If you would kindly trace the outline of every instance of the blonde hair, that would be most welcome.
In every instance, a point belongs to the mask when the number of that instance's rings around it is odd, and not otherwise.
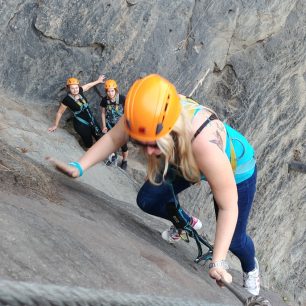
[[[156,182],[157,177],[162,173],[162,177],[165,178],[170,165],[170,164],[176,167],[186,180],[195,183],[200,181],[200,172],[195,160],[192,149],[192,128],[190,120],[186,112],[183,109],[171,132],[157,141],[158,146],[162,153],[162,157],[146,154],[148,160],[147,177],[151,183],[157,185],[162,182]]]

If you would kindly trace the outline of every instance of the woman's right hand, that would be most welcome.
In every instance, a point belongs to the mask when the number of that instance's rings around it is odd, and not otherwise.
[[[57,170],[70,177],[75,178],[79,177],[80,175],[79,170],[75,167],[60,161],[55,159],[51,157],[46,157],[46,161],[47,159],[55,168]]]
[[[227,270],[221,267],[216,267],[218,268],[211,268],[209,271],[209,276],[214,279],[215,279],[217,284],[221,287],[224,287],[224,282],[228,283],[229,285],[232,281],[232,277],[231,274],[227,272]]]
[[[102,130],[103,133],[107,133],[108,129],[107,127],[104,127]]]
[[[48,129],[49,132],[53,132],[58,128],[56,127],[58,126],[54,125],[49,128]]]

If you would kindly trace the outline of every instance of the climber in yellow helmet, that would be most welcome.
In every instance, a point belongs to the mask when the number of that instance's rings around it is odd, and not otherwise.
[[[59,161],[53,161],[54,165],[62,172],[72,177],[77,177],[90,167],[107,157],[110,153],[115,151],[129,139],[142,148],[148,159],[147,180],[141,188],[137,197],[137,204],[145,212],[168,220],[172,222],[171,228],[162,232],[162,238],[171,243],[175,243],[181,239],[183,230],[189,228],[200,229],[202,225],[199,219],[188,214],[179,204],[178,193],[203,179],[208,182],[213,194],[216,216],[216,228],[212,259],[209,265],[209,275],[221,285],[223,280],[231,282],[232,278],[228,271],[228,265],[225,259],[229,249],[239,258],[244,273],[243,282],[244,287],[252,294],[257,295],[260,288],[258,263],[255,257],[255,250],[253,242],[246,232],[246,228],[256,188],[256,165],[253,149],[244,136],[226,124],[221,122],[213,111],[182,95],[178,94],[173,84],[159,75],[153,74],[136,81],[129,90],[125,102],[124,115],[115,126],[88,151],[84,155],[79,161],[67,165]]]

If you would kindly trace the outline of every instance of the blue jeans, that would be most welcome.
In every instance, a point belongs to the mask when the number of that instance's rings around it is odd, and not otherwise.
[[[154,185],[147,181],[143,185],[138,193],[136,201],[138,205],[143,211],[152,215],[166,219],[170,221],[178,228],[184,228],[185,225],[189,224],[191,218],[180,206],[177,194],[187,188],[191,186],[191,183],[186,180],[181,176],[176,174],[175,172],[170,169],[167,174],[166,180],[161,183],[161,185]]]
[[[241,263],[242,269],[245,273],[251,271],[255,268],[255,263],[254,259],[255,255],[255,251],[254,244],[251,238],[247,235],[246,231],[249,215],[251,209],[255,194],[256,190],[257,168],[256,167],[253,175],[248,179],[238,184],[237,183],[238,199],[238,218],[236,226],[232,240],[229,248],[232,253],[238,257]],[[218,215],[218,209],[215,201],[216,218]]]
[[[153,185],[147,180],[141,188],[137,196],[137,204],[143,211],[152,215],[166,219],[170,221],[178,228],[182,228],[190,222],[190,217],[180,206],[177,195],[185,189],[191,186],[191,183],[184,179],[182,176],[176,175],[170,170],[165,180],[159,185]],[[255,255],[255,248],[252,240],[246,233],[246,229],[249,215],[252,205],[255,193],[257,172],[255,168],[254,174],[248,179],[238,184],[237,183],[238,197],[238,220],[230,246],[230,251],[238,257],[241,263],[242,268],[244,272],[249,272],[255,268],[255,263],[254,259]],[[215,202],[215,206],[216,218],[218,215],[218,209]]]

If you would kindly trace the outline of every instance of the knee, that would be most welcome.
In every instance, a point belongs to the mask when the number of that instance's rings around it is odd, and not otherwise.
[[[246,252],[251,253],[255,253],[254,244],[251,237],[250,237],[246,234],[238,237],[237,238],[234,236],[230,245],[230,251],[234,253],[234,254],[238,254]]]
[[[141,188],[137,195],[136,200],[137,205],[142,209],[143,197],[141,190]]]
[[[232,240],[229,248],[231,252],[235,253],[234,254],[245,247],[246,243],[246,236],[241,236],[235,237],[235,234]]]
[[[136,202],[140,209],[141,209],[146,212],[148,212],[150,207],[155,205],[155,201],[154,197],[151,197],[148,192],[147,192],[142,188],[141,188],[137,195]]]

